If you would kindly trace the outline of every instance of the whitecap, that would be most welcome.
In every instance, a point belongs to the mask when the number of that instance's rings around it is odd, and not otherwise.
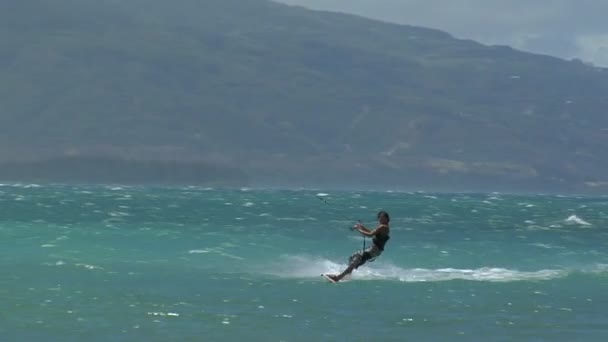
[[[111,212],[109,212],[108,215],[114,217],[123,217],[130,216],[130,214],[125,212],[115,211]]]
[[[93,265],[79,263],[74,266],[81,267],[91,270],[99,269],[103,269],[102,267]]]
[[[590,273],[595,274],[608,273],[608,264],[597,264],[591,267],[581,270],[585,273]]]
[[[551,249],[558,248],[558,247],[548,244],[538,243],[532,243],[531,246],[547,249]]]
[[[169,312],[148,312],[148,315],[154,316],[167,317],[179,317],[180,315],[179,313]]]
[[[571,224],[576,224],[586,226],[590,226],[591,224],[582,219],[575,215],[572,215],[566,219],[565,222]]]
[[[199,249],[195,250],[191,250],[187,253],[192,254],[204,254],[209,253],[212,251],[205,249]]]
[[[224,256],[224,257],[236,260],[246,260],[242,257],[241,257],[231,254],[220,252],[219,255]]]
[[[251,207],[255,205],[253,202],[247,202],[242,205],[245,207]]]
[[[324,193],[317,193],[316,196],[319,197],[326,197],[330,196],[330,194]]]
[[[317,219],[311,218],[294,218],[286,217],[282,217],[280,218],[276,218],[277,221],[297,221],[295,222],[302,221],[314,221]]]

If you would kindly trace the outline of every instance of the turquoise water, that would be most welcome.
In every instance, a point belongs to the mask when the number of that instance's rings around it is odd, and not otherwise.
[[[605,341],[608,334],[608,199],[549,196],[519,196],[496,194],[457,194],[329,192],[326,205],[315,196],[321,191],[220,190],[193,188],[7,185],[0,187],[0,304],[0,341],[448,341]],[[351,278],[341,284],[330,284],[318,275],[343,269],[348,256],[362,247],[362,239],[347,228],[358,218],[371,225],[378,208],[391,212],[392,236],[382,257],[356,271]]]

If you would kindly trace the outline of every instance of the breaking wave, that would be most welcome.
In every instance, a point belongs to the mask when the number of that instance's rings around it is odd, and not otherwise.
[[[563,269],[543,269],[536,271],[522,271],[504,268],[486,267],[471,269],[443,268],[434,269],[418,268],[404,268],[384,263],[380,265],[369,264],[355,271],[350,277],[354,280],[378,280],[408,282],[434,282],[458,280],[488,282],[542,281],[566,277],[575,271]],[[347,264],[339,263],[326,259],[305,256],[286,256],[270,267],[264,268],[261,273],[282,278],[289,278],[302,279],[318,277],[322,274],[335,274],[343,271]],[[585,273],[603,273],[608,270],[604,264],[600,266],[581,271]]]

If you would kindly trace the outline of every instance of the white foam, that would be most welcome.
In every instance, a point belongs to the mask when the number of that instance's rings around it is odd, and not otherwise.
[[[550,244],[536,243],[532,243],[531,246],[547,249],[562,248]]]
[[[187,253],[192,254],[202,254],[209,253],[212,251],[205,249],[201,249],[197,250],[191,250]]]
[[[170,312],[164,313],[166,312],[148,312],[148,315],[154,316],[169,317],[178,317],[181,315],[178,313]]]
[[[325,193],[317,193],[316,196],[319,197],[326,197],[330,196],[329,194]]]
[[[585,269],[581,270],[585,273],[599,274],[602,273],[608,273],[608,264],[597,264],[592,267]]]
[[[586,226],[590,226],[591,224],[582,219],[575,215],[572,215],[565,220],[566,223],[575,224]]]
[[[544,269],[537,271],[521,271],[502,268],[488,267],[473,269],[442,268],[438,269],[413,268],[407,269],[388,264],[376,265],[370,263],[352,273],[352,279],[361,280],[377,280],[411,282],[433,282],[459,280],[490,282],[503,282],[548,280],[567,276],[569,272],[565,270]],[[339,273],[345,269],[346,265],[323,259],[306,256],[288,256],[283,258],[282,263],[272,271],[267,269],[262,272],[275,276],[287,278],[315,278],[322,274],[334,274]]]
[[[74,266],[80,267],[87,268],[85,269],[93,270],[98,269],[103,270],[103,268],[99,266],[92,265],[79,263]]]
[[[114,217],[125,217],[130,216],[130,214],[125,212],[115,211],[111,212],[109,212],[108,215]]]
[[[243,206],[246,207],[251,207],[255,205],[253,202],[246,202],[248,203],[244,203]]]
[[[231,254],[227,253],[219,252],[218,254],[224,257],[236,260],[245,260],[244,258]]]
[[[293,221],[297,222],[304,221],[316,221],[316,219],[314,218],[309,217],[305,218],[299,218],[283,217],[279,217],[281,218],[276,218],[277,221]]]

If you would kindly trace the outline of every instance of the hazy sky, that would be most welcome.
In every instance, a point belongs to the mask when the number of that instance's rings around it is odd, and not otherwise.
[[[509,45],[519,49],[567,58],[577,58],[603,66],[608,66],[608,1],[604,0],[279,0],[286,3],[301,5],[313,8],[348,12],[364,16],[395,22],[440,29],[446,31],[459,38],[469,38],[488,44]]]

